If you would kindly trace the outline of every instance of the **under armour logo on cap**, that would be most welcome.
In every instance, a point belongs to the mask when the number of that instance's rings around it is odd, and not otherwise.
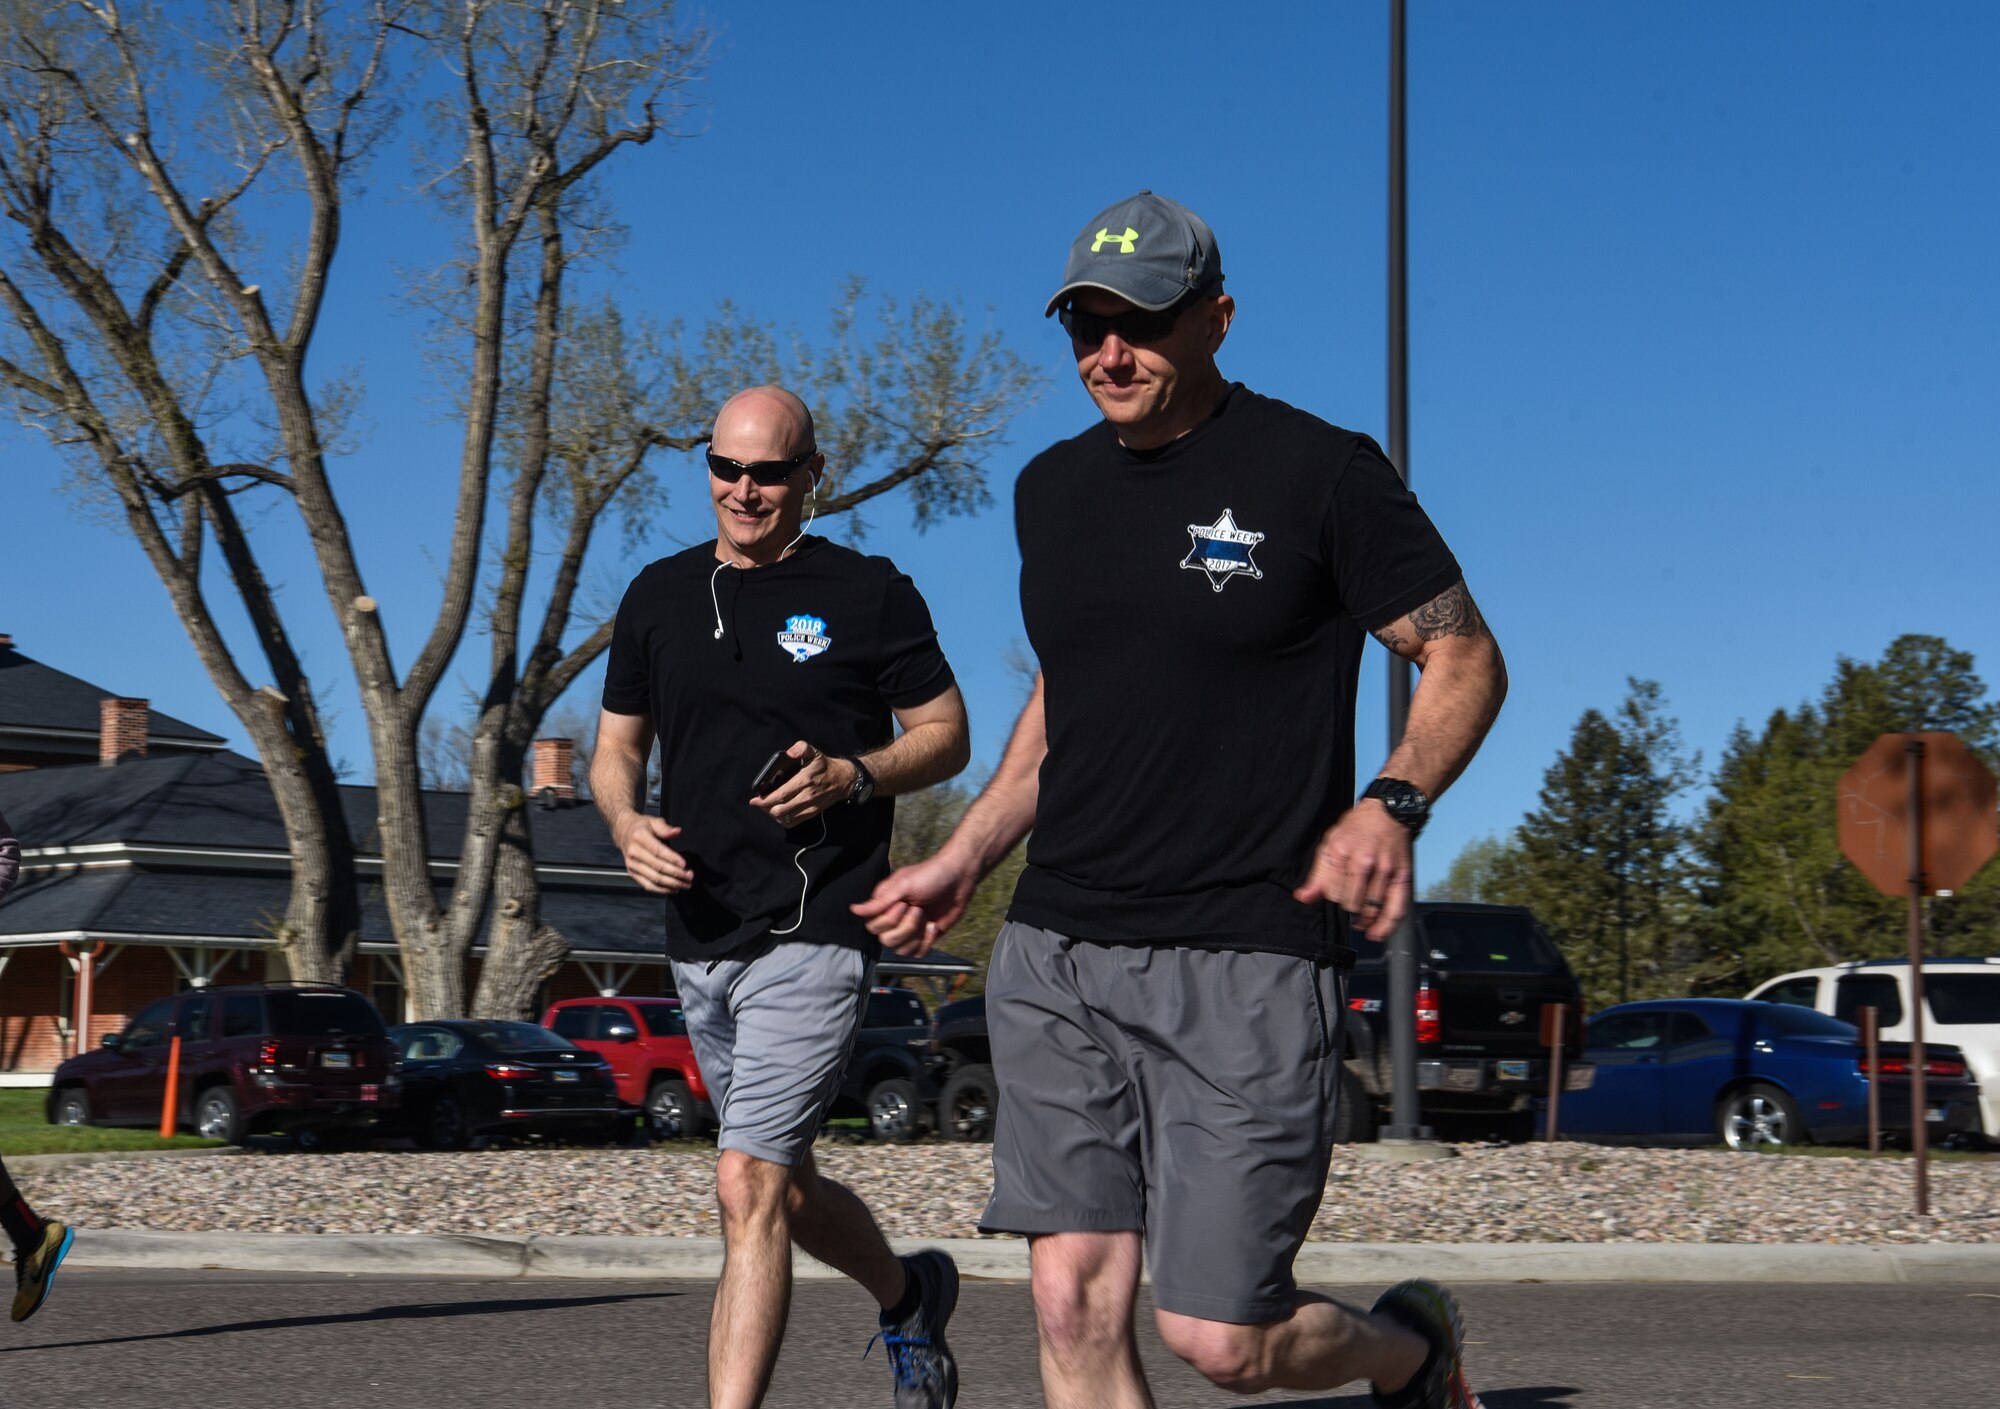
[[[1091,246],[1091,253],[1098,253],[1106,243],[1115,243],[1120,245],[1119,253],[1128,255],[1135,252],[1138,232],[1128,225],[1121,236],[1113,236],[1107,227],[1098,230]]]

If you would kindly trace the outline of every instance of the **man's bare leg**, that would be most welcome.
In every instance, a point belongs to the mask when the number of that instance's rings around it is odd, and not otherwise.
[[[903,1264],[889,1246],[865,1203],[848,1188],[819,1174],[809,1150],[791,1172],[788,1207],[791,1239],[806,1253],[858,1282],[885,1310],[895,1306],[904,1295],[906,1278]]]
[[[1430,1350],[1424,1338],[1386,1316],[1364,1313],[1315,1294],[1301,1292],[1290,1315],[1276,1322],[1254,1325],[1214,1322],[1159,1309],[1155,1318],[1166,1346],[1218,1387],[1246,1394],[1272,1389],[1331,1389],[1356,1380],[1370,1381],[1387,1392],[1402,1388],[1422,1366]]]
[[[762,1400],[776,1362],[788,1314],[792,1280],[787,1205],[792,1169],[726,1149],[717,1162],[717,1185],[724,1232],[725,1258],[713,1305],[708,1350],[709,1400],[712,1409],[754,1409]]]
[[[1040,1363],[1047,1409],[1152,1409],[1153,1403],[1139,1359],[1133,1323],[1141,1262],[1141,1236],[1136,1232],[1096,1233],[1074,1232],[1031,1236],[1031,1277],[1040,1337]]]

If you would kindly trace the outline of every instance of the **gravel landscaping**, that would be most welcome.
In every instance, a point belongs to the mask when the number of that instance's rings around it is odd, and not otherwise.
[[[2000,1160],[1939,1161],[1931,1167],[1932,1218],[1915,1218],[1909,1160],[1741,1155],[1726,1152],[1628,1149],[1566,1145],[1461,1145],[1459,1158],[1409,1165],[1365,1162],[1346,1149],[1337,1151],[1312,1239],[1329,1242],[1584,1242],[1863,1243],[2000,1242]],[[636,1149],[508,1148],[456,1154],[263,1152],[22,1171],[20,1182],[39,1209],[83,1227],[183,1231],[386,1233],[716,1235],[720,1231],[712,1200],[713,1151],[687,1145]],[[823,1142],[816,1151],[821,1169],[861,1193],[891,1237],[974,1236],[990,1177],[988,1145],[935,1144],[901,1147]]]

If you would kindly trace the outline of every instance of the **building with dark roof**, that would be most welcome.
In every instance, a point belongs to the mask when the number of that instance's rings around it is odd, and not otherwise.
[[[120,731],[138,731],[144,752],[156,755],[214,752],[225,748],[224,738],[146,707],[146,701],[119,697],[20,653],[9,634],[0,634],[0,772],[97,761],[107,736],[116,744]]]
[[[226,740],[26,658],[0,636],[0,806],[24,849],[21,882],[0,904],[0,1080],[8,1073],[45,1073],[83,1042],[119,1028],[130,1013],[162,994],[193,986],[284,977],[283,960],[270,936],[290,893],[290,856],[282,820],[260,764],[226,748]],[[597,812],[569,782],[569,740],[538,741],[533,829],[543,920],[566,936],[572,953],[546,987],[548,998],[673,991],[662,948],[661,900],[632,882]],[[403,1015],[402,971],[379,880],[374,787],[340,789],[363,880],[360,955],[350,976],[396,1022]],[[456,872],[469,798],[463,793],[431,791],[424,796],[431,871],[443,904]],[[945,982],[974,968],[951,955],[935,954],[921,962],[885,955],[880,973]],[[90,1014],[76,1013],[76,974],[87,953],[94,968]],[[94,709],[99,721],[82,737]]]

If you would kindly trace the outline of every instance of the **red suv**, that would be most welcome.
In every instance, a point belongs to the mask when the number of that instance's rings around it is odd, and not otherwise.
[[[358,991],[330,985],[271,984],[195,990],[149,1003],[120,1033],[104,1036],[100,1049],[73,1057],[57,1068],[48,1099],[47,1119],[55,1124],[156,1126],[161,1119],[172,1038],[181,1038],[175,1122],[208,1138],[241,1144],[248,1135],[282,1130],[310,1144],[338,1130],[370,1127],[400,1100],[400,1058],[374,1005]]]
[[[549,1007],[540,1024],[588,1050],[601,1054],[611,1065],[620,1099],[644,1109],[651,1133],[658,1139],[698,1139],[713,1127],[715,1116],[708,1089],[699,1072],[678,999],[621,997],[560,1000]]]

